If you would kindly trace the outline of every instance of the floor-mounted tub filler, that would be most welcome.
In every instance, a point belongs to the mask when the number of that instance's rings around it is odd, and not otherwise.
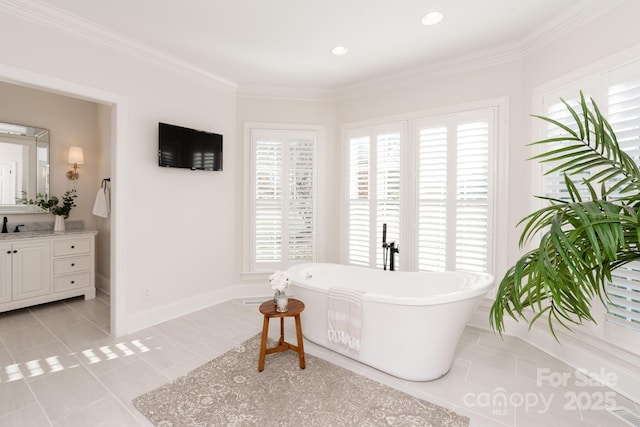
[[[478,273],[444,272],[440,273],[387,271],[335,264],[311,263],[291,267],[288,271],[295,297],[303,301],[306,307],[302,315],[303,333],[306,338],[317,344],[331,349],[389,374],[412,381],[426,381],[440,378],[450,370],[458,342],[467,322],[483,297],[493,286],[494,279],[491,275]],[[362,319],[354,319],[360,328],[355,338],[359,343],[359,351],[336,343],[328,325],[336,319],[336,312],[346,305],[336,306],[335,295],[348,296],[341,302],[352,303]],[[342,312],[337,315],[338,320],[346,314]]]

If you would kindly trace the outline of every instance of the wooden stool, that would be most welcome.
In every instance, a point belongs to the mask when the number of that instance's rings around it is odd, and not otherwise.
[[[261,345],[258,369],[259,373],[264,370],[265,358],[266,354],[274,353],[288,350],[292,350],[298,353],[299,357],[300,369],[306,368],[304,353],[300,314],[305,308],[304,303],[296,299],[289,298],[288,305],[288,310],[285,312],[277,312],[276,307],[273,300],[266,301],[258,308],[264,316]],[[280,338],[276,347],[267,349],[267,341],[269,322],[271,318],[280,318]],[[297,341],[298,347],[284,341],[284,317],[295,317]]]

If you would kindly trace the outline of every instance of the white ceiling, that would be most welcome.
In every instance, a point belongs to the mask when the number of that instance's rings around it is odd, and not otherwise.
[[[326,89],[334,89],[475,53],[504,46],[523,45],[543,35],[559,31],[580,16],[594,16],[612,0],[107,0],[42,0],[39,4],[47,4],[136,40],[153,49],[172,56],[239,85],[281,86]],[[426,27],[420,23],[421,16],[432,9],[444,12],[445,18],[438,26]],[[335,45],[346,45],[350,51],[346,56],[336,57],[329,52]]]

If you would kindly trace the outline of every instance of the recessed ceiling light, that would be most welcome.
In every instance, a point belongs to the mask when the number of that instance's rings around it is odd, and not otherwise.
[[[347,48],[343,46],[335,46],[331,51],[334,55],[339,56],[346,55],[348,52],[348,48]]]
[[[426,13],[421,19],[421,23],[424,25],[433,25],[437,24],[442,21],[444,16],[441,12],[437,11],[433,11]]]

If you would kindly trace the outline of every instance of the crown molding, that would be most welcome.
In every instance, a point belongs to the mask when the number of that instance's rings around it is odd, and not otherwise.
[[[581,27],[614,8],[626,2],[628,0],[601,0],[594,4],[586,7],[578,2],[570,9],[554,18],[553,20],[542,26],[526,37],[522,41],[524,57],[550,44],[561,37]]]
[[[35,0],[5,0],[0,3],[0,10],[47,28],[64,33],[96,45],[104,47],[139,61],[158,67],[229,95],[235,95],[237,88],[237,84],[158,50],[149,47],[131,38],[66,12],[62,10]]]
[[[332,102],[336,101],[336,91],[332,89],[328,89],[304,87],[270,86],[268,85],[252,85],[238,84],[237,96],[245,98],[253,98],[276,99],[303,101],[321,101]]]
[[[319,101],[340,101],[352,99],[391,89],[427,81],[435,78],[463,73],[517,60],[522,58],[552,43],[560,38],[629,0],[602,0],[588,7],[579,4],[536,30],[522,40],[511,42],[485,50],[393,74],[334,89],[309,88],[245,84],[239,85],[163,52],[151,48],[133,39],[36,0],[3,0],[0,4],[1,10],[38,24],[85,40],[96,45],[103,46],[127,56],[187,78],[197,83],[210,87],[226,94],[249,98]]]
[[[338,101],[348,100],[391,89],[418,83],[453,74],[459,74],[520,59],[552,43],[561,37],[581,27],[614,8],[629,0],[601,0],[596,4],[586,7],[578,3],[572,8],[547,23],[520,41],[515,41],[467,55],[412,69],[406,72],[389,75],[359,83],[343,86],[337,90]]]
[[[517,60],[522,58],[522,48],[520,43],[507,43],[500,46],[448,60],[444,60],[427,66],[417,67],[404,72],[385,76],[364,82],[342,87],[337,92],[338,100],[342,101],[356,98],[391,89],[424,82],[435,78],[463,73]]]

